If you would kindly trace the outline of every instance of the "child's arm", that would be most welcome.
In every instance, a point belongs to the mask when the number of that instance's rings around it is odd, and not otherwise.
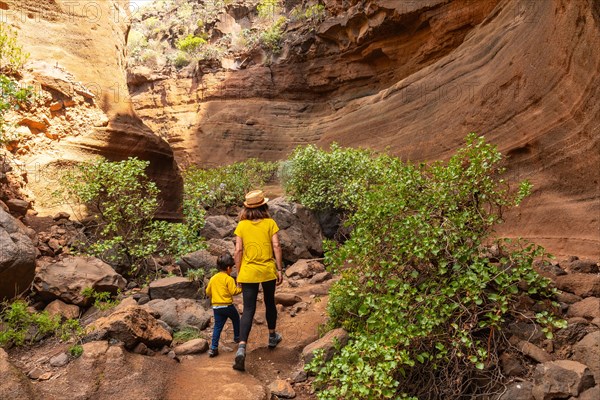
[[[231,278],[227,280],[227,286],[229,293],[233,296],[234,296],[241,293],[242,292],[242,288],[237,286],[235,281],[234,279],[230,277]]]
[[[212,278],[211,278],[205,290],[206,294],[209,298],[212,298]]]

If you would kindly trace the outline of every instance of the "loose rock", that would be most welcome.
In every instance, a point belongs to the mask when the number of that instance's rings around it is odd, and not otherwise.
[[[182,356],[180,355],[194,354],[206,352],[208,349],[208,344],[207,340],[201,338],[193,339],[182,344],[174,348],[175,355]]]

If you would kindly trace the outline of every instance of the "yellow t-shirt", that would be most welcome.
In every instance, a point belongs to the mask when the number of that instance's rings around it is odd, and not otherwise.
[[[241,220],[233,233],[242,239],[243,243],[243,252],[240,270],[238,274],[237,281],[243,283],[255,283],[264,282],[277,279],[276,264],[274,257],[272,245],[272,236],[280,230],[275,221],[269,217],[258,221],[246,220]]]
[[[234,279],[225,272],[220,271],[210,279],[206,289],[206,293],[211,299],[211,304],[214,306],[221,306],[233,304],[233,296],[239,294],[242,290],[236,286]]]

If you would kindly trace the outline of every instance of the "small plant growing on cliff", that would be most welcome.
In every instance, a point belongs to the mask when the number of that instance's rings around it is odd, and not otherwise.
[[[517,308],[521,298],[529,294],[543,312],[537,314],[537,322],[549,331],[565,324],[555,316],[559,305],[551,301],[553,293],[548,280],[539,276],[532,267],[533,259],[545,256],[543,248],[516,240],[497,240],[500,256],[492,257],[485,252],[485,244],[492,241],[492,229],[501,219],[503,209],[515,206],[531,191],[530,183],[524,182],[513,192],[502,177],[501,154],[481,137],[470,134],[465,145],[446,163],[413,165],[399,162],[390,163],[386,174],[360,198],[348,223],[353,228],[351,238],[342,245],[327,243],[326,257],[329,264],[342,274],[342,279],[331,288],[328,310],[332,326],[341,326],[350,332],[350,341],[330,362],[324,363],[317,357],[307,368],[315,373],[319,399],[388,399],[416,398],[439,399],[483,397],[490,386],[478,386],[477,380],[497,383],[499,374],[498,349],[507,344],[502,330],[507,321],[524,318]]]
[[[198,233],[204,222],[203,212],[184,207],[184,213],[188,212],[185,223],[172,223],[154,219],[159,208],[158,189],[155,183],[149,180],[145,172],[149,162],[132,158],[118,162],[111,162],[104,159],[83,163],[68,171],[61,178],[61,190],[54,193],[66,202],[85,205],[89,214],[94,217],[95,223],[89,226],[90,242],[79,244],[87,254],[101,257],[111,264],[124,269],[126,273],[137,274],[150,256],[159,254],[176,256],[199,249],[203,245]]]
[[[12,75],[17,73],[23,66],[29,56],[29,54],[23,51],[22,47],[17,42],[17,36],[16,32],[4,23],[0,22],[0,74],[5,74]]]
[[[196,54],[202,46],[206,45],[207,43],[206,39],[190,34],[187,36],[177,41],[176,46],[178,50],[185,52],[189,54]]]
[[[17,37],[15,32],[9,27],[3,23],[0,23],[0,145],[12,138],[6,138],[5,119],[5,114],[10,110],[16,110],[28,105],[31,100],[33,92],[31,87],[20,87],[18,83],[10,76],[16,75],[23,66],[28,57],[27,53],[23,52],[22,47],[17,44]]]
[[[83,346],[79,344],[75,344],[75,345],[70,346],[68,350],[69,354],[74,358],[78,358],[82,355],[84,351]]]
[[[281,42],[283,34],[283,28],[286,22],[287,22],[286,18],[282,16],[276,20],[273,24],[266,28],[260,35],[259,40],[263,48],[270,51],[275,54],[281,52]]]

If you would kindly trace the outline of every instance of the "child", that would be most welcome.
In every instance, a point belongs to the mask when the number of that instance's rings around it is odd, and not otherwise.
[[[230,276],[234,265],[234,261],[230,254],[218,256],[217,265],[219,272],[212,277],[209,282],[206,289],[206,294],[211,298],[211,302],[214,314],[214,326],[211,346],[208,353],[210,358],[218,355],[218,346],[221,332],[228,318],[232,320],[234,332],[234,342],[239,343],[240,327],[240,317],[236,308],[233,304],[233,296],[241,293],[242,289],[238,288],[233,278]]]

